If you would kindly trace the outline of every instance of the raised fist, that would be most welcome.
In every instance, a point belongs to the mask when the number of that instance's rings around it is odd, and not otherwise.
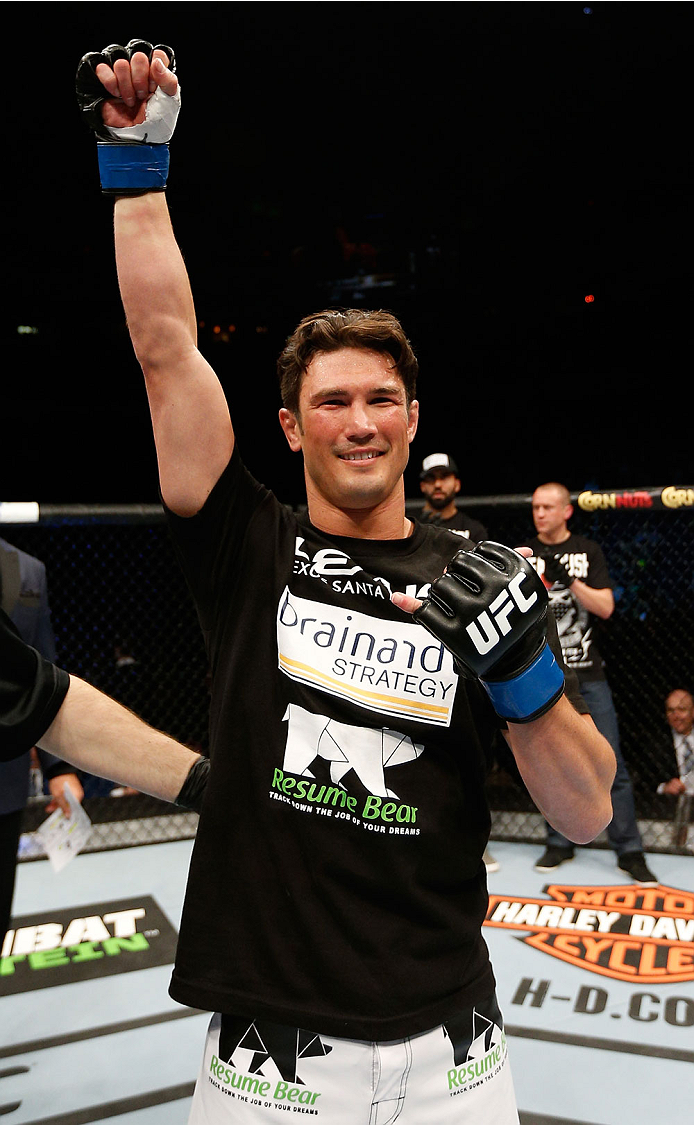
[[[82,57],[77,70],[76,87],[78,103],[86,121],[98,138],[97,148],[102,189],[108,194],[123,195],[165,190],[169,166],[168,142],[173,134],[180,106],[180,89],[175,72],[174,50],[164,44],[154,47],[145,40],[133,39],[124,47],[114,43],[100,52],[91,52]]]
[[[133,39],[125,47],[113,43],[101,51],[86,53],[79,63],[76,76],[76,90],[78,103],[87,123],[100,139],[110,141],[114,139],[113,129],[121,129],[143,124],[146,118],[148,101],[160,89],[171,98],[178,92],[178,81],[175,75],[175,57],[173,49],[164,45],[153,46],[145,40]],[[155,137],[150,130],[149,143],[164,143],[171,138],[173,126],[167,136]],[[140,136],[128,139],[143,141],[144,137]]]
[[[538,717],[550,708],[562,694],[564,683],[563,673],[547,644],[546,628],[548,600],[544,585],[533,568],[522,555],[500,544],[488,541],[477,545],[472,551],[460,551],[452,559],[445,574],[432,584],[430,595],[414,613],[415,618],[449,649],[456,659],[463,674],[481,680],[499,714],[510,721],[526,722]]]
[[[556,583],[558,583],[567,588],[575,581],[574,576],[570,575],[568,569],[558,556],[541,554],[539,557],[544,561],[544,568],[543,577],[550,586]]]

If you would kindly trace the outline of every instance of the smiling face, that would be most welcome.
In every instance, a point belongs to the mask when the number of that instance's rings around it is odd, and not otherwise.
[[[293,452],[303,451],[308,504],[312,520],[324,530],[339,534],[359,534],[358,526],[363,525],[369,538],[394,537],[404,535],[404,488],[402,476],[409,454],[409,447],[417,428],[418,402],[407,403],[403,383],[388,354],[354,348],[318,353],[307,367],[301,383],[298,415],[284,408],[280,412],[280,422]]]

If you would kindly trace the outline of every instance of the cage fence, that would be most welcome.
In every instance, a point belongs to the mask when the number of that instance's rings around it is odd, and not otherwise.
[[[43,561],[47,569],[51,612],[60,664],[125,704],[149,723],[203,753],[207,747],[208,682],[206,658],[196,614],[173,551],[161,509],[157,505],[112,507],[42,506],[36,523],[14,522],[11,505],[0,505],[3,538]],[[599,639],[619,721],[622,750],[632,778],[638,821],[647,850],[691,854],[694,846],[691,803],[656,794],[654,748],[667,733],[663,701],[675,687],[694,691],[694,493],[693,489],[649,488],[573,495],[572,531],[596,540],[604,550],[615,589],[616,609],[609,621],[598,623]],[[85,808],[94,826],[86,850],[97,851],[193,837],[197,815],[90,776],[84,778]],[[544,843],[545,824],[525,789],[505,744],[499,746],[487,786],[492,815],[492,839]],[[463,497],[459,504],[487,528],[489,538],[513,547],[526,543],[533,535],[530,495]],[[33,832],[45,816],[45,794],[37,792],[26,807],[20,858],[29,859],[44,855]],[[408,514],[416,519],[422,501],[407,501]],[[604,832],[595,845],[608,846]]]
[[[607,622],[596,620],[597,644],[603,656],[619,722],[620,745],[631,776],[638,823],[646,850],[690,853],[694,842],[691,799],[659,796],[657,782],[669,780],[657,774],[662,763],[656,748],[670,735],[665,719],[665,698],[676,688],[694,691],[694,489],[665,487],[572,493],[574,510],[569,529],[596,541],[604,551],[614,588],[615,612]],[[545,842],[545,824],[528,795],[515,768],[512,756],[503,743],[489,777],[489,795],[492,812],[492,839]],[[460,505],[484,525],[489,538],[513,547],[525,545],[534,535],[530,495],[461,498]],[[603,832],[595,844],[608,848],[607,834]]]

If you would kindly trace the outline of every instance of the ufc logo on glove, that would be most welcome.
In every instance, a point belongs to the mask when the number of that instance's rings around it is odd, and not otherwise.
[[[485,655],[501,641],[502,637],[508,635],[512,628],[507,618],[516,606],[523,614],[527,613],[537,600],[538,594],[534,592],[527,599],[520,590],[520,586],[528,576],[523,573],[516,576],[509,584],[508,588],[493,601],[489,608],[478,615],[477,619],[465,628],[480,655]]]
[[[452,559],[445,574],[432,584],[430,594],[413,616],[455,656],[457,669],[464,676],[479,679],[498,714],[508,721],[523,723],[537,719],[552,707],[562,694],[564,686],[563,671],[547,643],[547,621],[548,599],[544,585],[534,569],[520,553],[493,542],[483,542],[470,551],[460,551]]]

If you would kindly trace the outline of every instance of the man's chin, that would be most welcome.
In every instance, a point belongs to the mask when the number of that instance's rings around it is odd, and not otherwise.
[[[312,477],[310,471],[306,473],[307,493],[320,497],[332,507],[346,511],[369,511],[387,503],[402,492],[402,470],[395,475],[392,460],[386,457],[370,462],[368,469],[352,471],[347,464],[344,470],[339,470],[335,473],[324,473],[317,477]]]
[[[390,494],[386,490],[380,489],[366,489],[362,488],[341,492],[334,502],[336,506],[346,511],[367,511],[376,508],[387,500]]]
[[[359,480],[354,480],[350,482],[342,482],[334,488],[328,498],[335,507],[345,510],[362,511],[371,510],[388,501],[395,490],[391,481],[380,480],[373,478],[365,479]]]

